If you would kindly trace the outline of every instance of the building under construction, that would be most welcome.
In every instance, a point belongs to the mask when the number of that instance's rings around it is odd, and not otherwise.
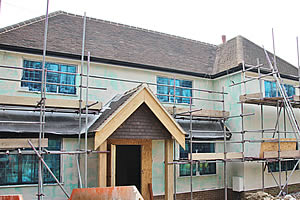
[[[112,186],[135,186],[144,199],[243,199],[246,193],[261,190],[280,196],[299,191],[300,178],[299,163],[300,154],[298,147],[300,132],[298,123],[300,102],[299,95],[299,69],[241,36],[226,41],[226,37],[222,37],[222,44],[214,45],[157,32],[59,11],[0,29],[0,191],[0,195],[21,194],[24,199],[69,199],[74,188],[100,188]]]

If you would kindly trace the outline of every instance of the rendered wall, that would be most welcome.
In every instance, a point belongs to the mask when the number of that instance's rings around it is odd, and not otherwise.
[[[140,81],[145,82],[156,83],[156,76],[162,76],[172,78],[176,76],[177,79],[193,80],[193,87],[199,88],[212,89],[212,81],[205,79],[200,79],[196,77],[182,75],[141,69],[134,69],[129,67],[125,67],[113,65],[95,63],[91,63],[90,71],[90,75],[104,76],[105,77]],[[138,86],[138,83],[131,83],[116,81],[101,79],[89,78],[89,86],[102,87],[107,88],[106,92],[102,90],[89,89],[89,101],[100,101],[104,104],[117,94],[121,94],[126,91]],[[43,57],[35,55],[3,51],[0,50],[0,65],[19,67],[23,67],[23,60],[30,60],[41,61]],[[24,96],[29,96],[40,97],[40,93],[30,91],[26,88],[22,88],[20,82],[6,81],[0,80],[0,91],[1,95]],[[0,77],[2,77],[21,80],[22,76],[22,70],[1,68],[1,73]],[[76,60],[58,58],[54,57],[46,57],[47,62],[63,63],[77,66],[78,75],[80,72],[80,61]],[[77,88],[77,95],[71,95],[47,93],[47,98],[60,99],[68,99],[79,100],[79,88]],[[195,101],[195,105],[192,107],[199,107],[200,105],[208,109],[213,107],[206,102]],[[193,96],[197,96],[203,98],[209,98],[211,94],[193,91]],[[79,74],[76,78],[76,84],[79,85],[80,81]],[[149,86],[155,94],[156,92],[156,86]],[[86,62],[82,73],[86,74]],[[83,99],[85,99],[85,89],[83,89]],[[86,78],[83,78],[83,86],[86,82]],[[187,105],[182,104],[178,105],[183,107]],[[172,103],[165,104],[172,106]]]
[[[249,162],[245,164],[245,174],[244,178],[245,184],[245,190],[262,189],[262,169],[260,163],[253,162]],[[255,116],[245,117],[245,130],[256,130],[261,129],[260,106],[256,105],[249,105],[245,104],[245,113],[255,113]],[[263,106],[263,111],[264,115],[263,119],[264,129],[274,129],[276,122],[277,111],[276,107],[267,106]],[[246,145],[246,156],[258,156],[260,149],[260,143],[252,143]],[[266,169],[264,174],[265,178],[265,187],[277,187],[277,186],[270,172]],[[247,83],[247,93],[255,93],[259,92],[259,81]],[[256,139],[258,140],[262,138],[262,134],[260,131],[255,133],[246,133],[245,138],[248,139]],[[289,184],[299,183],[300,170],[296,170],[290,179]],[[279,120],[279,128],[282,132],[284,129],[284,111],[282,110]],[[288,119],[288,115],[286,114],[286,131],[292,131],[291,125]],[[287,84],[291,84],[297,87],[298,83],[294,81],[284,79],[283,82]],[[264,138],[270,138],[273,136],[273,132],[264,132]],[[294,112],[298,121],[299,121],[300,117],[299,109],[294,109]],[[286,176],[286,172],[281,173],[282,184],[285,184]],[[286,136],[288,138],[293,138],[295,137],[293,133],[287,133]],[[274,174],[278,182],[279,180],[279,173],[275,172]],[[279,137],[284,138],[284,133],[281,133]],[[274,138],[278,138],[278,134],[276,133]],[[299,92],[296,88],[296,94],[299,94]],[[288,171],[287,175],[288,177],[291,171]],[[263,86],[263,93],[264,91],[264,84]]]
[[[233,116],[240,115],[241,109],[239,102],[239,97],[241,93],[241,85],[231,86],[234,83],[239,83],[241,80],[241,73],[236,73],[236,74],[225,76],[217,79],[213,81],[214,89],[216,91],[220,91],[224,90],[227,94],[224,95],[225,103],[225,110],[230,112],[229,116]],[[244,177],[244,163],[234,162],[227,162],[227,179],[228,187],[231,188],[232,186],[232,176],[237,176]],[[230,118],[225,123],[229,130],[233,132],[230,141],[236,141],[241,140],[241,134],[235,132],[241,130],[241,118]],[[235,143],[227,143],[227,152],[242,152],[242,145]],[[215,103],[214,110],[222,110],[222,103]],[[224,152],[224,146],[222,142],[219,146],[219,152]],[[221,175],[223,179],[223,173],[224,166],[223,164],[219,164],[222,171]],[[214,98],[221,98],[221,95],[216,94]],[[224,183],[223,181],[219,187],[224,187]]]

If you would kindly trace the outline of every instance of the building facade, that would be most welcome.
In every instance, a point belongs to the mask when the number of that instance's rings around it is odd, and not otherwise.
[[[262,142],[245,142],[245,140],[258,140],[277,137],[279,131],[282,138],[295,138],[292,127],[287,121],[286,114],[278,116],[280,106],[264,106],[262,115],[261,108],[262,103],[250,104],[242,101],[240,97],[247,94],[263,94],[258,98],[273,97],[281,97],[276,84],[271,76],[244,83],[243,81],[267,74],[269,65],[262,48],[243,37],[239,36],[219,45],[214,45],[91,18],[87,18],[85,53],[90,52],[88,102],[95,105],[90,107],[88,147],[94,150],[109,150],[108,154],[88,154],[88,187],[135,184],[146,200],[150,198],[150,191],[148,185],[152,184],[154,199],[172,199],[175,192],[178,199],[190,197],[191,187],[194,198],[225,199],[224,187],[228,188],[228,197],[234,199],[242,196],[244,192],[267,188],[273,189],[277,187],[272,175],[279,176],[279,164],[273,162],[262,173],[262,165],[267,161],[259,159]],[[62,107],[74,103],[70,108],[75,109],[80,96],[86,99],[87,89],[83,87],[81,95],[80,85],[87,86],[87,57],[81,68],[81,50],[83,17],[59,11],[49,15],[49,27],[46,63],[46,101],[53,110],[46,113],[45,135],[48,140],[48,150],[78,151],[78,132],[83,133],[86,126],[82,124],[82,130],[77,129],[79,114],[75,112],[71,113],[59,112]],[[36,108],[29,103],[41,97],[43,30],[45,17],[38,17],[0,30],[0,52],[1,78],[0,83],[2,114],[3,121],[16,121],[21,120],[38,121],[39,112],[24,110],[6,110],[15,106]],[[0,158],[0,194],[20,193],[27,199],[35,199],[37,191],[37,160],[36,155],[4,154],[8,149],[1,148],[3,153]],[[46,155],[45,160],[64,187],[69,193],[78,186],[76,155]],[[189,137],[191,127],[196,130],[193,137],[193,153],[224,153],[224,128],[226,141],[226,152],[243,154],[234,162],[226,162],[226,169],[221,158],[208,162],[193,162],[192,179],[190,165],[181,161],[188,160],[190,148]],[[277,57],[277,65],[288,96],[299,95],[298,89],[297,68]],[[20,125],[8,125],[4,123],[1,129],[1,138],[38,138],[39,127]],[[44,170],[44,199],[67,199],[51,176]],[[281,182],[282,186],[291,172],[297,159],[282,162]],[[178,113],[190,110],[197,110],[203,113],[190,120],[190,115],[174,116],[174,105]],[[125,174],[125,163],[130,163],[134,168],[130,177],[138,177],[134,180],[118,174]],[[298,166],[289,182],[291,191],[299,181]],[[264,69],[245,72],[246,67],[257,65],[257,62],[264,64]],[[82,175],[84,160],[81,155],[80,163]],[[241,119],[241,113],[246,113],[250,115]],[[296,119],[300,112],[295,109]],[[229,141],[244,141],[238,144]],[[253,162],[248,160],[244,158],[253,158]],[[83,139],[80,147],[84,148]],[[216,115],[223,112],[222,117]],[[9,149],[12,153],[17,150]],[[181,164],[174,162],[180,160]]]

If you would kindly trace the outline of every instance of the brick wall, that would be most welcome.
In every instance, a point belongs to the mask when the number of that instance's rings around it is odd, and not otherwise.
[[[193,199],[198,200],[203,200],[201,199],[210,200],[220,200],[224,199],[224,189],[219,189],[215,190],[211,190],[203,191],[193,192]],[[228,189],[228,200],[244,200],[245,198],[245,194],[259,191],[263,191],[261,190],[255,190],[244,192],[235,192],[230,189]],[[300,192],[300,184],[294,184],[288,186],[288,193]],[[185,200],[190,199],[190,193],[188,192],[186,193],[176,194],[176,200]],[[264,191],[274,196],[276,196],[279,192],[279,191],[278,187],[273,187],[271,188],[265,188],[265,190]],[[154,200],[164,200],[164,195],[159,195],[161,196],[154,196]]]

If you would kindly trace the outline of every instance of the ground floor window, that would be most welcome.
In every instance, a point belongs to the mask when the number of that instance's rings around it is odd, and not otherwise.
[[[5,185],[28,184],[34,184],[38,183],[38,157],[35,155],[25,155],[19,154],[15,155],[12,154],[8,155],[0,155],[0,185]],[[47,164],[54,174],[60,181],[60,171],[61,155],[44,155],[44,159]],[[48,139],[48,145],[47,150],[61,150],[61,139]],[[44,166],[43,167],[43,183],[54,183],[56,182]]]
[[[197,164],[193,164],[193,176],[201,175],[216,174],[216,163],[195,163]],[[213,143],[193,143],[192,148],[192,152],[195,153],[214,153],[215,151],[215,144]],[[190,164],[183,164],[179,165],[179,175],[182,176],[190,176],[190,168],[191,170]],[[185,151],[181,146],[180,149],[180,159],[188,159],[188,155],[190,151],[190,143],[186,141],[185,147]]]
[[[297,162],[297,160],[292,160],[290,161],[282,161],[281,164],[281,171],[289,171],[293,170],[294,167]],[[279,172],[279,162],[272,162],[274,163],[269,163],[268,166],[268,172]],[[299,169],[299,165],[297,165],[296,170]]]

